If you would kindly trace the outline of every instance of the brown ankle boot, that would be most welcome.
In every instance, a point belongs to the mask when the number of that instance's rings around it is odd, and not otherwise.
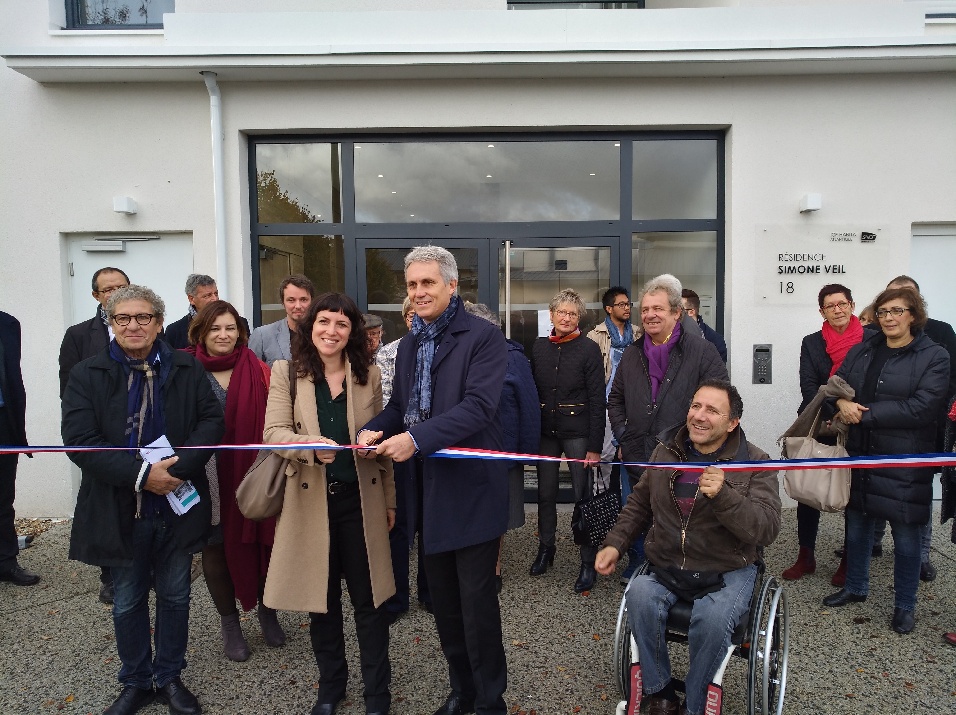
[[[277,619],[277,614],[276,610],[266,607],[260,603],[257,610],[257,615],[264,639],[269,647],[279,647],[285,645],[286,641],[286,636]]]
[[[815,573],[816,567],[815,559],[813,550],[805,547],[800,547],[796,562],[789,568],[782,572],[782,577],[786,580],[799,580],[802,576]]]
[[[221,616],[221,628],[223,644],[225,654],[230,660],[240,662],[246,661],[250,656],[250,651],[241,629],[238,612],[225,616]]]
[[[837,571],[836,571],[831,579],[831,584],[835,586],[842,587],[845,585],[847,566],[847,560],[845,554],[840,563]]]

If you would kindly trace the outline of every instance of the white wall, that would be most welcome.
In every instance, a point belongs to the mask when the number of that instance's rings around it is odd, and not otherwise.
[[[446,80],[266,83],[222,83],[225,127],[230,293],[246,312],[251,311],[246,132],[479,129],[727,128],[727,315],[732,354],[731,372],[747,403],[743,423],[753,441],[775,455],[774,439],[788,426],[798,404],[797,367],[800,338],[821,324],[814,304],[784,305],[758,302],[754,289],[759,226],[879,225],[891,247],[892,265],[859,262],[845,278],[862,305],[890,276],[908,269],[911,225],[956,222],[956,87],[951,74],[938,74],[690,79]],[[0,167],[0,240],[5,258],[0,264],[0,308],[21,318],[25,334],[24,369],[29,399],[28,434],[37,445],[59,443],[56,354],[66,324],[61,273],[63,234],[78,231],[192,232],[195,270],[215,274],[208,97],[199,77],[191,84],[102,84],[40,85],[8,69],[0,67]],[[22,515],[64,515],[73,510],[65,457],[45,455],[21,462],[17,506]],[[750,386],[750,345],[765,342],[775,345],[773,386]],[[140,212],[132,218],[112,213],[111,196],[125,193],[139,201]],[[798,198],[809,191],[824,194],[824,209],[808,216],[797,213]],[[0,46],[23,43],[11,25],[0,25]],[[19,20],[46,19],[46,11],[19,11]],[[172,299],[172,316],[184,307]]]

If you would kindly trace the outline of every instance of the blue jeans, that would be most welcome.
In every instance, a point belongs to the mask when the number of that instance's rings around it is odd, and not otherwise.
[[[889,521],[894,541],[894,574],[895,608],[915,612],[916,598],[920,575],[921,525]],[[851,593],[858,595],[869,595],[869,570],[874,532],[874,526],[876,519],[853,509],[846,509],[847,570],[845,588]]]
[[[688,636],[690,668],[686,678],[686,707],[688,715],[700,715],[705,709],[707,688],[726,655],[733,631],[749,607],[755,582],[757,568],[754,564],[723,574],[725,587],[694,601]],[[665,626],[669,611],[678,598],[650,574],[633,578],[625,594],[630,625],[638,646],[644,690],[646,694],[654,694],[665,688],[671,679],[670,663],[665,638]]]
[[[186,665],[185,657],[188,635],[191,555],[173,545],[173,534],[162,518],[142,518],[134,520],[132,539],[133,563],[129,566],[111,568],[115,590],[113,616],[117,649],[122,665],[118,678],[121,683],[145,689],[151,688],[154,682],[160,688],[181,674]],[[155,658],[152,653],[148,602],[152,573],[155,577],[156,605],[155,634]]]

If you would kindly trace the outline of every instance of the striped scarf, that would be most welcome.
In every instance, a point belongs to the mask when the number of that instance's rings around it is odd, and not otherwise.
[[[411,331],[418,340],[415,368],[415,378],[404,420],[406,428],[413,426],[430,418],[432,394],[431,377],[431,369],[438,342],[459,307],[460,301],[457,295],[452,295],[449,304],[440,316],[429,324],[417,315],[413,319]]]

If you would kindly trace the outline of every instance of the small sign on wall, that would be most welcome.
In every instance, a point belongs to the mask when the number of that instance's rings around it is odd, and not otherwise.
[[[839,283],[866,296],[875,288],[884,286],[892,277],[889,262],[889,241],[882,227],[869,224],[829,226],[823,225],[797,226],[766,225],[757,227],[754,288],[756,304],[816,305],[819,289],[828,283]],[[866,304],[858,299],[857,304],[860,309]]]

